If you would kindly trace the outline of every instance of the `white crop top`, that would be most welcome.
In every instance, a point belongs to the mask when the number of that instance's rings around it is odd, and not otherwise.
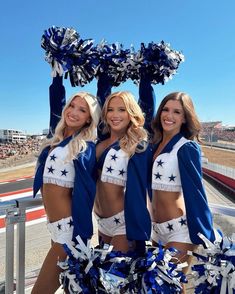
[[[58,147],[54,148],[50,154],[48,156],[46,160],[45,165],[43,176],[43,183],[51,183],[59,186],[71,188],[74,186],[75,173],[73,161],[68,161],[67,159],[68,149],[68,145],[67,145],[63,147]]]
[[[181,190],[181,182],[179,169],[178,162],[177,153],[180,147],[189,141],[183,137],[173,146],[173,149],[168,153],[163,153],[158,156],[157,157],[154,162],[152,170],[152,189],[155,190],[169,191],[180,192]]]
[[[112,148],[111,148],[106,155],[103,165],[102,170],[101,177],[101,181],[111,183],[122,186],[125,186],[127,178],[127,168],[129,159],[129,155],[122,150],[123,149],[116,150]]]

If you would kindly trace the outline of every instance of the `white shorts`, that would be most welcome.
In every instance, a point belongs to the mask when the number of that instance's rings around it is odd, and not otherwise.
[[[118,235],[126,235],[126,227],[125,222],[124,211],[122,211],[110,217],[106,218],[102,218],[97,215],[94,213],[96,219],[98,223],[98,230],[105,235],[111,237]]]
[[[186,219],[185,215],[178,218],[167,221],[162,223],[158,223],[152,222],[152,232],[151,237],[154,242],[159,243],[160,240],[163,245],[164,245],[170,242],[177,242],[193,244],[192,243],[190,239],[189,232]]]
[[[51,239],[55,242],[62,244],[71,242],[72,240],[73,234],[73,230],[74,226],[73,225],[73,220],[71,215],[70,217],[64,218],[52,223],[47,223],[47,227],[51,235]]]

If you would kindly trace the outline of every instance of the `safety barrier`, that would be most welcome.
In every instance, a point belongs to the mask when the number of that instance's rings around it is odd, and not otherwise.
[[[16,290],[16,294],[25,294],[25,232],[26,210],[28,208],[34,208],[42,205],[42,198],[33,199],[30,197],[26,197],[20,199],[8,201],[0,202],[0,216],[5,214],[6,238],[5,267],[5,294],[10,294],[14,292],[14,242],[15,226],[16,228]]]
[[[28,197],[10,201],[0,202],[0,216],[5,214],[6,234],[6,242],[5,265],[5,294],[10,294],[14,293],[14,246],[15,248],[14,239],[14,229],[16,225],[16,294],[25,294],[25,232],[26,210],[28,208],[34,208],[42,205],[42,198],[33,199],[30,197]],[[210,207],[213,213],[226,215],[235,217],[235,207],[228,207],[223,205],[211,204],[210,203]]]

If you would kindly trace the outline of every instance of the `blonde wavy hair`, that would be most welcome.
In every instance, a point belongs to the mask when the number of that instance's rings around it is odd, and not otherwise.
[[[103,133],[110,133],[110,127],[108,124],[106,119],[109,105],[112,98],[118,97],[122,99],[124,103],[130,118],[130,122],[128,126],[124,136],[119,140],[120,148],[124,151],[131,156],[136,152],[138,153],[142,152],[146,149],[148,136],[147,131],[143,128],[145,119],[140,107],[139,106],[134,97],[130,92],[126,91],[119,91],[121,92],[116,92],[112,94],[107,97],[104,105],[102,111],[101,118],[104,125]]]
[[[64,134],[67,126],[65,120],[65,112],[68,108],[73,100],[77,97],[83,98],[87,103],[90,111],[91,121],[82,127],[82,128],[79,132],[74,134],[71,140],[68,145],[69,151],[68,155],[67,160],[71,160],[77,158],[78,153],[86,151],[87,145],[86,141],[91,141],[95,142],[97,138],[97,127],[100,117],[101,111],[96,97],[86,92],[78,92],[71,97],[67,102],[62,112],[61,118],[55,130],[53,137],[49,139],[43,144],[42,149],[48,146],[55,147],[61,142],[65,139]]]
[[[196,139],[200,142],[199,134],[201,129],[201,125],[197,116],[195,110],[191,97],[187,94],[183,92],[173,92],[164,97],[164,98],[161,102],[157,111],[157,113],[152,123],[152,128],[154,132],[154,135],[153,142],[156,143],[160,142],[162,138],[163,134],[163,129],[161,123],[161,114],[164,107],[166,103],[170,100],[178,101],[181,103],[183,110],[185,119],[185,123],[182,124],[180,132],[182,133],[184,137],[190,140],[192,140]]]

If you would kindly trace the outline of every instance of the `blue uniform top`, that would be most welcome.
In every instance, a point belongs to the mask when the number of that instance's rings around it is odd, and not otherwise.
[[[178,162],[178,165],[181,183],[182,191],[184,199],[186,211],[186,215],[190,238],[193,244],[204,244],[201,238],[199,238],[197,234],[200,232],[208,239],[213,243],[215,239],[215,233],[214,235],[212,216],[209,208],[205,191],[202,180],[201,153],[200,145],[193,141],[188,140],[188,141],[180,147],[175,157]],[[170,154],[177,143],[183,137],[181,133],[174,136],[161,152],[160,154],[168,153]],[[156,144],[153,148],[153,155],[158,147]]]
[[[93,233],[92,212],[96,190],[96,187],[94,177],[94,171],[96,159],[95,154],[95,144],[92,142],[87,142],[87,149],[79,154],[76,159],[73,160],[73,163],[75,171],[74,185],[72,191],[72,204],[71,204],[74,227],[73,235],[74,239],[78,234],[82,238],[86,240],[91,238]],[[50,148],[50,146],[44,148],[39,156],[34,181],[33,188],[33,192],[34,198],[43,184],[43,174],[46,161]],[[68,137],[56,146],[62,147],[66,146],[70,141],[73,137]]]

